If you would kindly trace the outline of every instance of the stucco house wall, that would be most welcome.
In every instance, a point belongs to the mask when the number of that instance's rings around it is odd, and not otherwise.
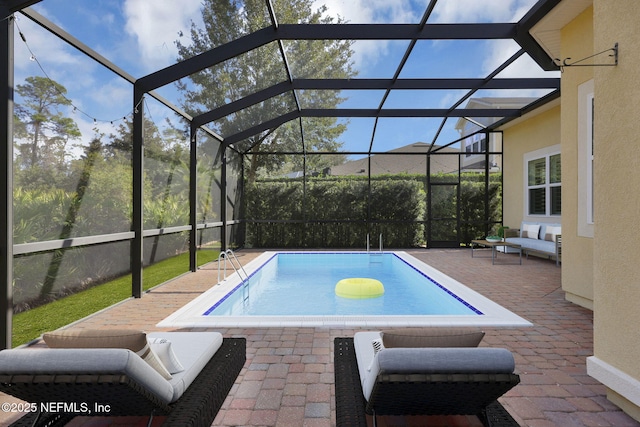
[[[640,342],[640,265],[638,261],[640,189],[640,120],[636,117],[640,107],[640,27],[636,24],[640,18],[640,3],[635,0],[563,0],[547,16],[538,29],[542,44],[553,58],[567,59],[568,64],[612,48],[618,43],[619,61],[615,66],[565,67],[561,75],[561,98],[559,106],[532,113],[504,126],[504,221],[506,225],[517,224],[524,217],[524,167],[522,159],[529,152],[560,142],[562,160],[562,226],[563,230],[562,285],[567,299],[594,310],[594,355],[586,359],[588,373],[608,388],[608,398],[636,419],[640,420]],[[613,63],[610,51],[603,55],[598,55],[585,63]],[[590,191],[588,170],[592,142],[593,146],[593,192]],[[593,219],[589,206],[593,199]]]
[[[504,159],[503,180],[503,224],[512,228],[519,228],[522,220],[539,220],[526,216],[525,211],[525,178],[526,174],[524,162],[524,154],[537,151],[560,144],[560,106],[558,100],[542,109],[535,110],[528,115],[503,127],[503,155]],[[547,222],[558,222],[558,218],[547,218]]]
[[[587,180],[579,175],[586,170],[586,159],[581,157],[581,144],[589,144],[585,130],[588,125],[586,118],[587,113],[580,103],[587,103],[587,99],[580,94],[580,89],[588,86],[581,86],[593,79],[594,67],[566,67],[561,76],[561,88],[562,122],[561,126],[562,168],[563,249],[562,258],[563,264],[562,287],[568,300],[593,310],[594,291],[593,286],[593,232],[581,229],[588,226],[584,217],[579,213],[587,208],[585,195]],[[593,55],[593,7],[589,7],[561,29],[561,57],[577,60]]]
[[[640,211],[640,150],[640,121],[637,116],[640,109],[640,50],[637,45],[640,40],[640,4],[635,0],[595,0],[593,18],[595,52],[611,48],[615,43],[619,43],[619,64],[614,67],[598,67],[594,69],[595,124],[594,171],[595,182],[594,291],[594,356],[587,360],[588,372],[610,389],[609,398],[634,417],[640,420],[640,338],[638,330],[640,323],[640,265],[638,261],[640,230],[638,215]]]

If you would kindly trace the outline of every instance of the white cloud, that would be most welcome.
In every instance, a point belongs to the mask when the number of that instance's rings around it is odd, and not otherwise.
[[[15,48],[14,69],[16,81],[20,81],[27,76],[43,75],[42,67],[52,79],[57,80],[56,73],[63,77],[69,70],[88,70],[77,55],[73,55],[67,47],[68,45],[58,38],[53,36],[36,24],[20,15],[16,15],[17,27],[15,32],[14,43]],[[26,42],[21,39],[20,32],[24,37]]]
[[[177,51],[174,42],[179,36],[180,32],[188,34],[190,27],[190,23],[192,19],[197,23],[201,18],[200,9],[201,5],[200,0],[155,0],[151,2],[144,0],[126,0],[123,9],[126,21],[125,30],[136,39],[141,56],[140,61],[145,64],[145,68],[150,71],[173,64],[177,56]]]
[[[420,15],[416,15],[409,0],[316,0],[313,6],[317,8],[323,4],[327,6],[328,14],[332,16],[339,16],[351,23],[410,23],[420,19]]]
[[[448,0],[438,2],[434,11],[433,19],[429,22],[452,22],[465,23],[488,22],[512,22],[521,18],[531,7],[535,2],[535,0],[485,0],[481,1],[475,0]]]
[[[536,0],[487,0],[480,2],[476,0],[450,0],[445,2],[439,2],[434,11],[434,20],[440,22],[515,22],[522,18],[527,11],[533,6]],[[480,75],[487,75],[492,72],[521,48],[512,40],[492,40],[479,45],[484,52],[484,59]],[[499,77],[503,78],[512,77],[549,77],[549,73],[544,72],[529,56],[525,54],[500,73]]]
[[[452,0],[444,2],[439,2],[434,12],[437,22],[515,22],[522,18],[527,11],[533,6],[536,0],[488,0],[481,2],[474,0]],[[496,69],[520,49],[519,45],[512,40],[491,40],[480,45],[484,53],[484,59],[481,66],[481,75],[487,75]],[[547,77],[559,77],[557,73],[543,71],[528,55],[524,54],[499,74],[498,78]],[[503,90],[496,92],[496,96],[531,96],[540,95],[540,90],[523,90],[512,93]]]
[[[520,46],[511,40],[495,40],[485,44],[485,57],[482,65],[483,75],[492,72],[502,64],[520,49]],[[519,75],[515,74],[515,69],[512,64],[507,70],[505,70],[501,73],[501,77],[518,77]]]
[[[525,53],[496,76],[498,78],[549,78],[560,77],[559,72],[552,72],[544,71],[530,56]],[[510,40],[493,41],[487,49],[485,59],[482,65],[484,75],[492,72],[519,50],[520,47],[514,42]],[[522,89],[518,90],[500,90],[487,92],[484,96],[498,96],[502,97],[506,96],[519,97],[538,97],[544,95],[549,90],[533,89]]]
[[[316,0],[313,5],[315,9],[323,5],[327,6],[327,15],[341,18],[352,24],[367,23],[413,23],[420,20],[421,15],[426,7],[421,5],[418,9],[414,9],[409,0]],[[364,70],[375,65],[389,53],[393,45],[398,45],[398,42],[383,40],[361,40],[353,44],[355,68],[360,70]]]
[[[96,86],[87,95],[86,102],[93,106],[98,105],[102,107],[98,118],[101,120],[114,120],[119,119],[132,112],[132,85],[120,78],[113,78],[113,79],[97,82]]]
[[[343,18],[350,23],[419,23],[428,5],[428,0],[413,1],[407,0],[316,0],[313,7],[327,6],[327,15]],[[430,18],[429,23],[513,22],[519,20],[531,7],[537,0],[447,0],[438,2]],[[353,45],[355,68],[364,71],[384,62],[393,49],[399,48],[404,51],[407,44],[385,40],[358,41]],[[491,54],[501,54],[500,50]],[[399,61],[399,57],[393,60]]]

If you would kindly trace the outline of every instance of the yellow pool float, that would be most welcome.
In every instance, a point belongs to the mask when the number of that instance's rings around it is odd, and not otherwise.
[[[348,278],[338,281],[335,287],[335,294],[341,297],[356,299],[374,298],[382,296],[384,293],[384,287],[382,283],[376,279],[366,278]]]

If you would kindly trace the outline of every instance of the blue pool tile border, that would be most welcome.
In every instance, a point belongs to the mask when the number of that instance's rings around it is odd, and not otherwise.
[[[242,286],[243,282],[242,280],[239,284],[232,289],[211,307],[202,314],[205,316],[209,315],[212,312],[221,304],[227,299],[237,290]],[[275,253],[257,268],[253,270],[246,280],[249,280],[258,272],[268,263],[274,258],[278,256],[279,253]]]
[[[484,315],[484,313],[463,299],[435,280],[418,269],[416,267],[400,257],[396,253],[392,253],[395,257],[403,262],[414,270],[421,275],[433,283],[441,289],[452,297],[457,300],[475,313],[479,315]]]

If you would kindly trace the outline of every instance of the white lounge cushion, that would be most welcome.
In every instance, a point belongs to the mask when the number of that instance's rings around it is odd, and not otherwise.
[[[165,338],[170,340],[177,359],[185,370],[174,374],[169,382],[173,388],[174,392],[172,401],[177,400],[191,384],[206,364],[221,346],[223,339],[222,334],[215,332],[155,332],[147,334],[148,338]]]
[[[474,347],[468,347],[444,348],[440,347],[410,348],[384,348],[376,353],[372,342],[380,337],[380,332],[359,332],[354,335],[354,347],[364,396],[368,401],[379,373],[494,373],[512,373],[515,368],[515,362],[512,354],[508,350],[500,348]]]
[[[166,368],[150,346],[145,332],[131,329],[62,329],[54,331],[48,332],[43,335],[43,339],[49,348],[122,348],[132,350],[157,371],[167,380],[171,379],[171,374]]]
[[[473,347],[464,347],[446,348],[435,347],[431,348],[396,348],[384,349],[376,354],[371,368],[363,382],[363,395],[367,401],[370,397],[378,374],[458,374],[487,373],[491,374],[504,373],[513,373],[515,366],[513,355],[507,349],[499,348]]]
[[[36,373],[49,374],[83,374],[120,373],[125,374],[139,383],[165,403],[175,402],[191,384],[222,344],[223,338],[219,332],[157,332],[146,335],[150,338],[165,338],[171,341],[176,357],[180,362],[184,370],[173,375],[168,381],[139,356],[129,349],[117,348],[70,348],[18,349],[0,351],[0,372],[10,374],[32,374]]]
[[[126,375],[140,384],[147,390],[159,398],[162,402],[169,403],[173,401],[174,395],[174,387],[153,368],[139,356],[129,349],[117,348],[45,348],[43,349],[16,349],[0,351],[0,372],[7,374],[44,374],[48,375],[63,374],[101,374],[120,373]]]
[[[369,396],[378,371],[378,363],[374,359],[376,353],[373,344],[374,340],[381,340],[381,333],[378,331],[367,331],[365,332],[359,332],[354,334],[354,346],[361,383],[363,391],[367,390],[369,391],[364,393],[367,398]]]

